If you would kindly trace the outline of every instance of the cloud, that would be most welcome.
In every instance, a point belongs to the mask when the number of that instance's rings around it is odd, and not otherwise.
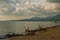
[[[52,2],[53,3],[49,2],[47,1],[49,0],[41,0],[41,3],[40,1],[41,5],[40,3],[41,6],[44,10],[54,12],[60,12],[59,9],[60,11],[60,3],[56,3]]]
[[[31,18],[31,17],[41,17],[42,18],[42,17],[49,17],[49,16],[54,16],[54,15],[60,14],[58,12],[60,12],[59,10],[60,10],[60,6],[59,6],[60,4],[59,3],[54,3],[54,2],[52,3],[47,1],[47,0],[6,0],[6,1],[5,0],[1,0],[1,2],[0,2],[0,14],[2,15],[0,17],[1,19],[0,20],[18,20],[19,19]],[[57,14],[56,14],[57,13]],[[1,17],[2,17],[2,18]]]
[[[60,3],[60,0],[47,0],[48,2],[55,3]]]

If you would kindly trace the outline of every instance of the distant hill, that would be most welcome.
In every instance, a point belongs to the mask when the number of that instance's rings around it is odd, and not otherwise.
[[[54,20],[60,21],[60,14],[57,15],[51,18]]]
[[[33,17],[29,19],[24,19],[19,21],[60,21],[60,14],[57,15],[52,17],[41,18],[39,17]]]
[[[52,17],[49,17],[42,18],[38,17],[33,17],[29,19],[25,19],[19,20],[11,20],[14,21],[60,21],[60,14],[57,15]]]

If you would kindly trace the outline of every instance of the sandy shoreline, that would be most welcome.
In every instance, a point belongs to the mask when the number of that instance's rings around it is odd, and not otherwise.
[[[44,30],[35,32],[35,35],[33,36],[28,35],[30,36],[19,36],[11,38],[10,40],[60,40],[60,27],[55,27],[57,28],[50,28],[46,30],[48,31],[42,31]]]

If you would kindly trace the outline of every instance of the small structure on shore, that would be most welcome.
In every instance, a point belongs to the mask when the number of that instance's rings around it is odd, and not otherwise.
[[[41,30],[47,31],[47,29],[46,28],[42,28],[42,26],[40,24],[39,27],[38,31],[43,31]]]
[[[25,28],[25,34],[28,35],[35,35],[35,34],[34,30],[30,30],[28,26],[26,30]]]
[[[54,23],[59,23],[56,21],[54,21]]]

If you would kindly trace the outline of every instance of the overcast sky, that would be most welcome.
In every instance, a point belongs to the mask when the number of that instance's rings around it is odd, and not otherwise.
[[[0,20],[19,20],[28,18],[37,17],[43,18],[44,17],[48,17],[55,16],[59,14],[60,14],[60,0],[0,0]]]

